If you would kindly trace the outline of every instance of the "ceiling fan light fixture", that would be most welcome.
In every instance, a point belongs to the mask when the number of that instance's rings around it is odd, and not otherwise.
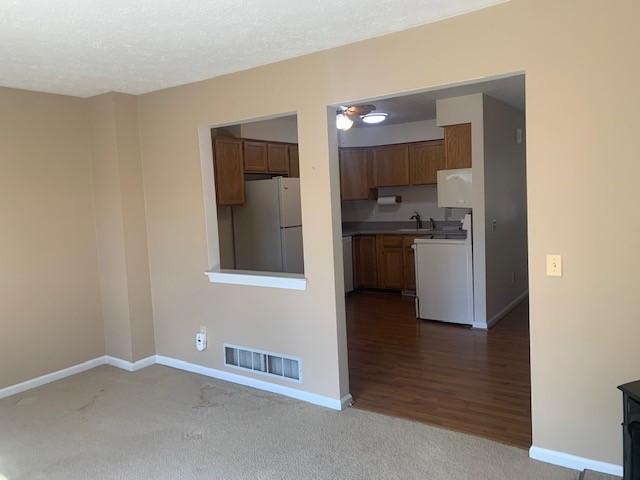
[[[386,120],[388,114],[384,112],[374,112],[362,116],[361,119],[364,123],[371,124],[377,124],[382,122]]]
[[[338,113],[336,116],[336,127],[340,130],[345,131],[350,129],[353,125],[353,120],[349,118],[346,114],[342,113]]]

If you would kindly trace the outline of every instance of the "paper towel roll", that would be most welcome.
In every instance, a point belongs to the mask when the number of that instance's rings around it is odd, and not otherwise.
[[[399,203],[400,197],[396,196],[379,196],[377,200],[378,205],[394,205],[398,203]]]

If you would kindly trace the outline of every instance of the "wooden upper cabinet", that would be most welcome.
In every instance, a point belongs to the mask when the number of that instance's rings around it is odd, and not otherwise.
[[[353,256],[354,278],[354,284],[355,288],[376,288],[378,285],[378,280],[376,236],[372,235],[358,235],[353,238]]]
[[[402,289],[404,284],[403,243],[403,237],[396,235],[377,235],[377,242],[378,269],[378,287],[385,289]]]
[[[368,199],[370,194],[370,167],[369,150],[362,148],[346,148],[340,150],[340,180],[342,200],[353,200]]]
[[[269,143],[267,146],[267,169],[269,173],[280,173],[289,174],[289,156],[288,145],[284,144],[275,144]]]
[[[409,144],[409,156],[411,184],[416,185],[429,185],[437,183],[437,171],[445,169],[444,140],[435,140]]]
[[[218,206],[225,206],[240,205],[244,204],[245,199],[243,157],[243,147],[241,139],[229,138],[215,138],[213,141],[214,171],[216,190],[216,198]]]
[[[299,154],[298,145],[288,145],[289,165],[289,177],[296,178],[300,177],[299,168]]]
[[[267,142],[251,141],[247,140],[243,142],[244,146],[244,170],[248,173],[266,173],[268,169],[267,156]]]
[[[470,122],[465,124],[453,125],[444,127],[445,134],[444,141],[446,169],[472,168],[471,126]]]
[[[374,155],[375,187],[386,186],[404,186],[409,185],[410,181],[409,156],[409,147],[405,144],[373,147]]]

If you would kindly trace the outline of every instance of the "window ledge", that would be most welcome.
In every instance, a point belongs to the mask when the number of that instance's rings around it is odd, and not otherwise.
[[[307,280],[302,274],[291,274],[275,272],[265,272],[234,270],[212,270],[205,273],[211,283],[220,284],[226,284],[265,287],[295,290],[306,290]]]

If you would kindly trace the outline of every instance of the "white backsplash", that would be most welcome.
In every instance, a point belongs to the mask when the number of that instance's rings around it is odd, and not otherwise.
[[[437,220],[458,220],[463,217],[467,210],[437,208],[437,190],[436,185],[431,186],[393,187],[380,187],[379,196],[394,195],[399,195],[403,198],[401,203],[393,205],[378,205],[376,201],[372,200],[348,201],[342,203],[342,222],[391,221],[409,221],[416,210],[421,216],[423,220],[427,220],[431,217]]]

